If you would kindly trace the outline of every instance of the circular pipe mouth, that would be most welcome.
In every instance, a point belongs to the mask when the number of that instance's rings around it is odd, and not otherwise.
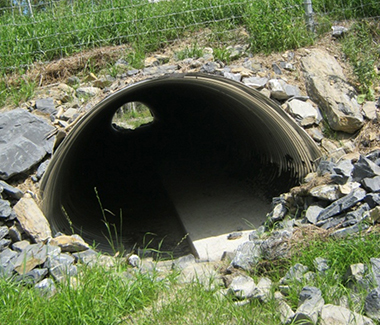
[[[314,161],[320,157],[319,149],[303,129],[276,104],[257,91],[237,82],[220,77],[201,74],[175,74],[135,83],[113,94],[99,103],[81,119],[55,152],[41,183],[42,208],[54,231],[80,233],[89,244],[96,243],[101,251],[110,251],[121,244],[127,249],[147,247],[154,242],[157,248],[165,250],[179,250],[178,254],[194,251],[186,231],[186,220],[181,219],[179,201],[188,205],[197,205],[196,199],[190,199],[189,192],[194,191],[201,192],[203,184],[193,191],[189,184],[199,179],[209,184],[214,182],[216,188],[220,179],[248,184],[252,188],[259,188],[261,193],[270,198],[288,189],[301,178],[314,169]],[[148,107],[153,116],[153,122],[133,130],[120,129],[112,124],[113,117],[121,106],[137,101]],[[253,220],[264,221],[262,216],[252,216]]]

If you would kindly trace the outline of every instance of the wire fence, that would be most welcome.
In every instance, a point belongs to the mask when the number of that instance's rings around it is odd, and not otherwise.
[[[276,20],[290,15],[290,23],[306,30],[327,29],[331,27],[331,21],[339,21],[366,18],[378,18],[380,14],[380,1],[367,0],[250,0],[80,0],[0,0],[0,61],[2,72],[29,66],[37,62],[46,62],[84,51],[90,48],[124,45],[133,53],[140,52],[145,53],[159,49],[170,43],[189,37],[195,42],[205,44],[215,42],[223,45],[241,41],[236,33],[244,27],[247,31],[247,40],[254,39],[258,25],[271,38],[271,33],[276,33]],[[273,14],[272,21],[264,20],[269,11]]]

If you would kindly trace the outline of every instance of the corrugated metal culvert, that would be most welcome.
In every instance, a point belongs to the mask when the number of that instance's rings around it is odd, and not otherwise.
[[[200,74],[174,74],[133,84],[113,94],[94,107],[75,127],[56,151],[41,184],[42,207],[54,230],[69,233],[72,228],[90,243],[96,242],[102,250],[110,250],[109,240],[114,241],[115,245],[122,243],[126,248],[141,247],[148,244],[148,233],[156,233],[155,242],[169,250],[176,246],[187,232],[186,221],[178,217],[177,201],[191,205],[197,205],[196,199],[178,198],[186,186],[189,194],[191,188],[183,179],[195,180],[210,175],[216,176],[203,181],[210,186],[211,179],[220,178],[239,181],[260,188],[261,194],[277,195],[286,190],[314,168],[313,162],[321,155],[318,148],[305,132],[275,103],[258,92],[240,83],[219,77]],[[132,130],[117,128],[111,123],[115,112],[125,104],[138,102],[148,107],[154,118],[153,122]],[[188,246],[182,249],[182,253],[191,250],[191,241]]]

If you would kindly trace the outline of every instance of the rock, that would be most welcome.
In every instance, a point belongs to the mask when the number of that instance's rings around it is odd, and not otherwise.
[[[0,276],[4,277],[8,277],[11,276],[14,270],[15,266],[15,262],[18,256],[18,253],[8,248],[7,248],[1,252],[0,253]]]
[[[275,292],[274,297],[278,305],[278,309],[277,309],[280,314],[280,319],[282,324],[290,324],[293,317],[294,317],[294,313],[290,306],[284,301],[284,296],[279,292]]]
[[[318,217],[320,213],[323,209],[323,208],[317,205],[312,205],[308,207],[305,214],[305,218],[312,224],[316,224],[318,219]]]
[[[254,281],[251,277],[243,275],[240,275],[233,277],[232,281],[228,288],[228,292],[236,296],[237,298],[242,299],[246,299],[250,298],[254,295],[257,290],[256,285]]]
[[[203,286],[207,289],[215,289],[215,285],[222,284],[221,282],[218,283],[218,275],[215,269],[215,265],[211,263],[206,263],[196,263],[189,265],[183,269],[182,269],[181,273],[178,278],[179,283],[184,284],[191,283],[195,281]]]
[[[133,267],[139,267],[141,265],[141,261],[139,256],[134,254],[133,254],[128,257],[128,261],[129,265],[131,265]]]
[[[356,182],[347,182],[347,183],[343,185],[339,185],[339,190],[342,195],[347,195],[351,193],[353,191],[361,187],[360,183]]]
[[[371,258],[370,261],[371,267],[371,271],[373,279],[377,286],[380,287],[380,258]]]
[[[72,76],[67,79],[67,84],[71,86],[76,86],[74,85],[80,84],[80,79],[76,76]]]
[[[346,154],[344,150],[337,141],[330,140],[330,139],[325,138],[321,141],[321,145],[323,149],[327,151],[329,158],[333,159],[334,160],[338,160],[340,159]]]
[[[243,234],[242,232],[234,232],[229,234],[228,233],[227,239],[230,240],[235,240],[240,238],[244,235]]]
[[[257,89],[261,89],[265,87],[268,82],[268,79],[264,77],[260,78],[261,77],[250,77],[246,78],[243,78],[243,83],[248,86]]]
[[[200,72],[208,73],[212,74],[216,72],[219,67],[215,62],[208,62],[202,66],[200,70]]]
[[[372,161],[372,162],[376,162],[380,157],[380,149],[375,149],[377,150],[372,151],[364,157],[366,158]]]
[[[341,213],[350,208],[362,200],[363,200],[366,195],[366,191],[364,189],[358,188],[354,190],[349,194],[337,200],[321,211],[318,217],[318,221],[324,220]]]
[[[380,206],[377,206],[370,210],[365,212],[363,216],[363,220],[364,220],[371,223],[371,224],[375,224],[375,223],[379,222],[380,218]]]
[[[280,280],[280,284],[290,284],[295,281],[298,282],[302,282],[304,275],[308,270],[308,267],[303,265],[299,263],[296,264],[290,268],[283,278]]]
[[[36,284],[34,287],[42,297],[50,298],[56,294],[57,293],[57,289],[53,280],[48,278],[47,278]]]
[[[0,229],[0,239],[2,239],[9,234],[9,228],[6,226],[1,226]]]
[[[11,199],[15,199],[17,200],[21,198],[24,194],[21,190],[10,185],[5,182],[0,180],[0,187],[3,188],[3,196],[5,193],[6,197],[7,197]]]
[[[91,249],[89,249],[81,252],[73,253],[72,256],[78,261],[91,267],[95,265],[99,259],[99,253]]]
[[[361,183],[362,183],[363,187],[369,192],[380,192],[380,176],[374,176],[376,177],[368,178],[364,178]]]
[[[0,178],[6,180],[17,174],[24,173],[30,169],[44,158],[47,154],[51,154],[54,147],[55,137],[51,137],[47,140],[47,135],[55,128],[42,118],[34,115],[22,109],[16,109],[11,111],[0,113],[0,139],[3,139],[0,143]]]
[[[266,302],[270,299],[272,286],[272,281],[268,278],[265,277],[261,278],[257,284],[255,292],[251,298],[258,299],[262,302]]]
[[[298,321],[303,324],[317,324],[318,316],[321,310],[324,305],[324,300],[321,293],[320,289],[313,287],[309,287],[307,286],[302,289],[299,296],[299,300],[300,304],[296,311],[292,320],[296,325]]]
[[[365,202],[370,206],[368,207],[373,208],[379,205],[380,205],[380,193],[368,193],[364,199],[364,203]]]
[[[0,252],[6,249],[11,244],[11,240],[9,239],[1,239],[0,242]]]
[[[318,273],[323,275],[324,273],[325,275],[326,271],[330,269],[329,262],[327,259],[319,257],[318,257],[314,259],[313,263],[315,268]]]
[[[267,215],[267,219],[270,220],[271,224],[272,224],[281,220],[283,220],[286,215],[288,211],[285,205],[286,204],[280,203],[278,204],[276,204],[272,211]]]
[[[362,111],[363,111],[365,117],[370,120],[375,120],[377,117],[377,112],[376,103],[371,101],[372,102],[365,102],[362,107]]]
[[[348,29],[346,27],[342,26],[334,26],[330,27],[332,28],[332,36],[336,38],[340,37],[347,33],[348,31]]]
[[[363,126],[363,117],[360,111],[360,107],[357,102],[355,89],[348,83],[341,67],[334,57],[322,50],[315,49],[307,56],[302,58],[301,60],[305,75],[307,91],[311,99],[325,112],[328,123],[333,130],[354,133]]]
[[[365,212],[370,210],[369,204],[365,203],[361,205],[354,210],[347,213],[345,222],[343,225],[343,227],[347,227],[351,225],[353,225],[361,221],[362,221],[365,216]]]
[[[24,274],[20,275],[18,275],[15,279],[16,282],[21,282],[25,285],[34,285],[41,281],[48,273],[48,269],[44,268],[39,268],[41,269],[34,269]]]
[[[365,299],[364,310],[367,316],[376,321],[380,321],[380,287],[377,287],[370,292]]]
[[[41,163],[36,172],[36,176],[37,180],[40,180],[44,174],[47,169],[48,166],[50,162],[50,159],[47,160],[42,163]]]
[[[289,248],[290,248],[289,241],[292,235],[292,230],[286,229],[281,229],[283,230],[274,231],[271,236],[261,242],[260,248],[262,257],[268,260],[274,260],[288,256]]]
[[[359,285],[361,289],[370,290],[371,288],[371,279],[368,278],[368,268],[365,264],[361,263],[356,263],[358,264],[352,264],[348,269],[344,277],[345,280],[348,281],[348,285],[346,285],[350,288],[355,288]]]
[[[37,266],[44,264],[48,256],[49,250],[49,246],[47,246],[42,243],[32,244],[25,248],[18,256],[14,263],[15,267],[15,271],[21,275],[26,274]]]
[[[280,75],[282,74],[282,72],[280,68],[276,63],[272,63],[272,68],[275,74]]]
[[[13,243],[18,242],[22,240],[22,236],[21,233],[17,227],[17,226],[14,225],[9,228],[9,236]]]
[[[80,87],[76,89],[76,95],[79,97],[95,97],[101,94],[101,89],[100,89],[96,87]]]
[[[190,254],[189,255],[183,256],[173,261],[173,268],[177,269],[181,269],[179,270],[186,268],[187,266],[195,264],[196,262],[194,255]]]
[[[50,245],[58,246],[61,248],[62,252],[80,252],[89,249],[89,247],[87,243],[78,235],[66,236],[68,235],[61,235],[51,239],[49,242]]]
[[[359,159],[354,165],[353,173],[353,177],[355,181],[360,181],[365,178],[371,178],[376,176],[380,176],[380,167],[375,164],[375,163],[361,155]]]
[[[370,318],[363,316],[344,307],[332,305],[333,304],[328,304],[323,306],[320,316],[320,325],[345,325],[349,324],[362,325],[376,325]]]
[[[333,171],[332,180],[337,184],[345,184],[350,178],[353,171],[354,167],[350,160],[342,159],[334,168],[333,166]],[[339,182],[337,182],[337,176],[339,176]],[[333,176],[336,175],[335,177]]]
[[[46,262],[44,266],[48,268],[50,273],[56,281],[60,282],[67,281],[71,276],[76,276],[78,272],[77,267],[73,265],[75,258],[70,255],[64,253],[62,254],[54,255],[49,257]]]
[[[306,102],[296,99],[294,99],[287,102],[287,110],[292,117],[302,126],[309,126],[317,123],[318,113],[316,109],[314,108],[310,102]]]
[[[261,246],[262,241],[253,241],[245,242],[239,245],[236,251],[235,256],[231,262],[231,265],[236,268],[240,268],[248,271],[252,269],[259,261],[261,259],[261,255],[262,251],[260,246]]]
[[[21,252],[26,249],[26,248],[30,246],[30,242],[27,241],[27,240],[23,240],[12,244],[12,249],[17,252]]]
[[[310,195],[314,197],[319,199],[331,201],[331,202],[334,201],[338,200],[341,196],[341,194],[339,190],[339,186],[335,184],[330,184],[328,185],[323,185],[317,186],[315,187],[310,190]]]
[[[233,80],[238,81],[240,82],[242,77],[240,73],[236,73],[224,72],[224,76],[225,78]]]
[[[324,137],[324,136],[320,129],[318,128],[312,127],[314,128],[309,128],[306,130],[308,134],[312,137],[314,141],[319,142],[321,142]]]
[[[36,203],[32,197],[25,196],[19,200],[17,204],[14,206],[14,210],[20,223],[21,227],[30,238],[35,242],[41,242],[51,237],[51,232],[50,227],[48,222]]]
[[[281,101],[281,100],[285,100],[295,96],[299,96],[301,94],[300,93],[298,88],[287,84],[284,80],[280,79],[271,79],[268,81],[268,85],[271,92],[271,97]]]
[[[358,233],[365,230],[369,228],[369,225],[365,224],[355,224],[355,225],[340,229],[339,229],[335,231],[330,234],[331,237],[337,239],[342,239],[348,237],[353,234]]]
[[[55,106],[54,99],[50,97],[46,98],[37,99],[35,103],[36,110],[41,111],[39,112],[45,113],[49,115],[55,115],[57,112],[57,110]]]

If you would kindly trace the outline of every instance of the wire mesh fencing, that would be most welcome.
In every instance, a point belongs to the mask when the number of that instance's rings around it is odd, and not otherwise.
[[[0,61],[2,72],[29,66],[37,62],[46,62],[84,51],[88,49],[109,46],[123,46],[123,51],[130,53],[145,53],[159,49],[184,38],[190,38],[194,44],[206,45],[211,43],[228,44],[239,42],[248,42],[255,50],[259,51],[279,41],[279,33],[292,34],[288,28],[296,26],[299,31],[304,31],[331,27],[331,22],[369,17],[378,18],[380,14],[380,2],[372,0],[287,0],[131,0],[0,0]],[[283,46],[294,47],[302,45],[296,38],[300,35],[288,35],[291,41]],[[305,38],[307,34],[302,34],[301,38]]]

